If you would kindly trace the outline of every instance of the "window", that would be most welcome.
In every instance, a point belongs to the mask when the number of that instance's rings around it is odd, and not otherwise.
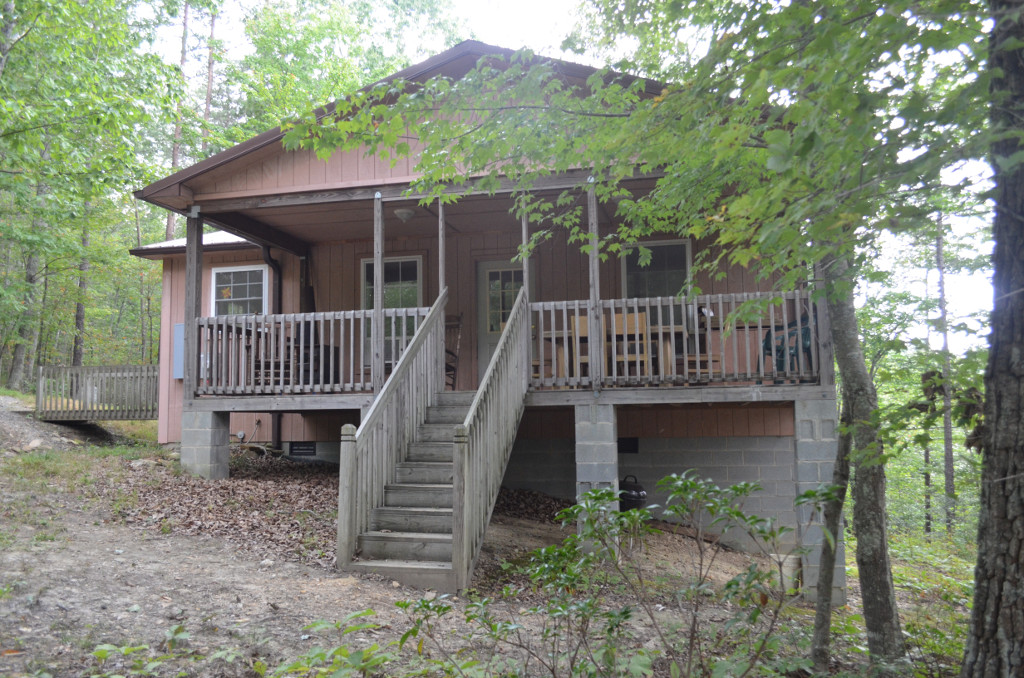
[[[212,269],[212,311],[214,315],[255,314],[266,314],[267,266],[248,266],[246,267],[218,268]]]
[[[504,326],[507,321],[519,291],[523,284],[523,274],[522,269],[504,269],[487,271],[487,331],[493,333],[502,331]]]
[[[409,258],[384,260],[383,267],[384,308],[401,308],[420,307],[422,301],[421,278],[421,258]],[[384,361],[389,365],[398,357],[398,352],[414,334],[416,327],[416,318],[405,318],[404,324],[385,321],[384,328]],[[374,291],[373,287],[374,269],[374,260],[363,260],[363,309],[374,309]],[[369,342],[371,335],[370,323],[365,324],[365,340]],[[365,358],[369,362],[370,356],[368,351]]]
[[[644,266],[640,265],[640,249],[634,249],[623,258],[624,297],[629,298],[662,297],[674,297],[684,290],[690,265],[689,243],[684,241],[642,243],[651,252],[650,261]]]
[[[385,260],[383,265],[384,291],[383,308],[397,308],[420,307],[422,297],[421,290],[420,257],[414,258]],[[363,260],[363,309],[370,309],[374,307],[373,290],[374,268],[373,260]]]

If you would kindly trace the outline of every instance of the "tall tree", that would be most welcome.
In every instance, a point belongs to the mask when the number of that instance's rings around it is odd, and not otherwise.
[[[938,286],[939,330],[942,342],[941,350],[942,362],[941,382],[943,427],[943,456],[945,507],[945,521],[947,534],[952,534],[956,517],[956,500],[952,421],[952,367],[949,343],[949,317],[946,288],[945,235],[940,231],[935,238],[935,265],[938,277]]]
[[[990,37],[988,67],[991,79],[990,119],[994,138],[990,151],[994,175],[993,260],[994,303],[990,322],[989,359],[985,379],[985,434],[983,442],[983,467],[974,601],[962,677],[1024,676],[1024,643],[1020,642],[1024,622],[1024,506],[1024,310],[1024,130],[1024,19],[1019,1],[991,0],[990,5],[994,26]]]
[[[36,345],[39,337],[55,337],[55,323],[63,322],[61,334],[70,341],[71,311],[60,317],[55,313],[42,313],[41,293],[36,286],[52,276],[65,276],[81,262],[80,223],[73,216],[89,198],[106,204],[149,170],[135,149],[139,132],[166,109],[172,95],[166,69],[158,57],[145,51],[154,25],[137,17],[148,14],[140,8],[138,0],[97,0],[86,3],[69,3],[50,0],[27,0],[4,4],[0,25],[0,184],[0,243],[18,265],[0,270],[0,330],[11,359],[5,370],[11,387],[22,387],[28,370],[37,362]],[[47,291],[48,302],[76,284],[65,280]],[[70,347],[63,359],[70,359]]]
[[[184,110],[185,100],[183,96],[179,96],[176,104],[174,128],[171,146],[171,173],[177,171],[181,166],[182,134],[182,119]],[[189,0],[185,0],[182,8],[180,52],[179,63],[182,93],[187,91],[187,82],[185,74],[188,53],[189,21],[189,13],[190,5]],[[170,240],[175,237],[176,223],[176,214],[168,210],[166,217],[166,226],[165,239]]]

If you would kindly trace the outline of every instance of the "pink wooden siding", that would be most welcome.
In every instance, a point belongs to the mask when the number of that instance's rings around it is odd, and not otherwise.
[[[180,442],[183,390],[183,382],[172,378],[173,325],[184,322],[185,288],[185,256],[177,255],[163,261],[163,299],[161,315],[159,416],[158,425],[158,439],[160,443]],[[321,413],[309,416],[294,414],[282,414],[282,440],[334,440],[343,421],[331,430],[330,416]],[[202,300],[204,314],[210,314],[210,299],[211,269],[216,267],[243,265],[263,265],[263,260],[258,251],[252,249],[235,252],[208,253],[204,257]],[[299,261],[292,256],[273,250],[271,255],[280,262],[282,270],[282,313],[298,312],[299,288]],[[245,431],[247,436],[252,434],[257,419],[261,420],[260,427],[253,438],[253,442],[269,442],[273,438],[272,419],[270,413],[237,413],[231,415],[230,432]],[[273,304],[272,279],[274,274],[271,270],[267,291],[269,303]]]
[[[196,199],[214,199],[277,194],[408,182],[417,176],[411,172],[415,161],[408,158],[399,159],[393,168],[390,162],[376,157],[367,156],[363,150],[335,153],[326,161],[321,160],[310,150],[287,151],[276,143],[247,155],[244,162],[234,162],[201,175],[189,182]]]

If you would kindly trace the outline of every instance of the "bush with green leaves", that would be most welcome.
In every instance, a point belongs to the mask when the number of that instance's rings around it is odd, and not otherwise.
[[[650,508],[616,511],[617,497],[610,489],[588,491],[577,504],[558,515],[563,524],[576,524],[576,532],[557,545],[537,550],[526,564],[512,568],[530,583],[521,587],[507,587],[497,599],[477,599],[468,605],[463,616],[473,630],[465,645],[481,650],[475,654],[450,649],[442,620],[456,610],[444,597],[401,604],[413,617],[412,627],[402,637],[402,645],[414,640],[419,654],[433,647],[432,666],[443,675],[651,676],[745,675],[771,673],[782,646],[778,623],[789,598],[775,588],[778,575],[755,564],[715,591],[710,576],[721,547],[719,539],[705,539],[712,530],[719,536],[737,529],[766,554],[779,554],[791,529],[742,511],[743,500],[759,487],[747,482],[723,489],[688,472],[663,478],[659,485],[668,497],[662,514],[695,532],[695,555],[686,579],[666,584],[645,554],[646,539],[657,531]],[[726,604],[719,609],[732,612],[730,619],[708,632],[701,611],[713,597]],[[779,672],[804,668],[800,660],[779,660],[787,663]],[[522,609],[519,601],[532,594],[543,601]],[[781,572],[782,559],[771,564]]]

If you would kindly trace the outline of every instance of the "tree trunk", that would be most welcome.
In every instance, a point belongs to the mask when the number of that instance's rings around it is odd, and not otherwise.
[[[925,512],[924,519],[924,531],[926,535],[930,535],[932,531],[932,507],[931,498],[932,494],[931,481],[931,462],[930,445],[926,443],[923,450],[924,476],[924,508]]]
[[[2,78],[9,56],[10,52],[14,45],[16,40],[15,31],[15,6],[13,0],[4,0],[0,17],[0,78]]]
[[[853,434],[849,460],[854,476],[852,492],[853,506],[853,523],[857,538],[856,558],[859,569],[868,646],[873,661],[885,673],[906,656],[896,603],[888,551],[885,490],[886,484],[882,445],[873,422],[877,408],[877,395],[867,367],[859,337],[851,282],[848,278],[849,263],[846,259],[839,258],[825,262],[823,269],[826,285],[833,343],[841,379],[843,406],[840,428]],[[836,294],[837,289],[846,290]]]
[[[187,61],[187,48],[189,3],[185,1],[183,9],[182,32],[180,58],[180,65],[182,81],[182,89],[176,105],[174,134],[172,148],[172,160],[171,169],[173,174],[180,167],[180,158],[182,131],[182,117],[184,106],[184,98],[187,87],[187,80],[185,76],[185,68]],[[165,234],[167,240],[174,239],[175,231],[175,213],[168,210]]]
[[[23,384],[30,361],[35,352],[35,348],[38,337],[37,309],[36,298],[39,275],[39,258],[33,253],[26,258],[24,279],[27,285],[23,300],[24,308],[18,333],[19,339],[13,350],[11,369],[7,382],[7,387],[19,391],[23,389]]]
[[[838,545],[842,537],[842,512],[849,481],[849,467],[851,440],[849,432],[843,432],[839,438],[836,460],[834,465],[832,483],[835,489],[834,499],[825,504],[823,529],[833,536],[834,542],[830,544],[827,539],[823,542],[820,560],[814,628],[812,643],[811,656],[816,672],[825,674],[829,672],[832,601],[832,592]],[[844,411],[840,417],[845,421],[850,419],[844,402]]]
[[[84,220],[81,241],[83,251],[79,266],[79,295],[76,303],[75,322],[75,333],[73,343],[72,359],[71,366],[83,366],[84,354],[85,314],[86,297],[88,290],[88,273],[90,269],[90,263],[85,252],[89,245],[88,220]]]
[[[202,132],[202,138],[201,149],[204,157],[208,148],[209,125],[211,112],[212,96],[212,92],[214,77],[214,52],[215,26],[217,15],[215,11],[212,11],[210,17],[210,31],[208,41],[208,52],[207,75],[204,112],[204,124]]]
[[[1024,127],[1024,27],[1018,1],[992,0],[991,7],[995,22],[990,38],[989,68],[991,75],[992,106],[990,113],[995,139],[992,146],[992,158],[1009,161],[992,163],[995,187],[993,270],[994,303],[991,318],[989,358],[985,378],[985,426],[975,589],[971,623],[961,675],[965,677],[1024,676],[1024,544],[1024,351],[1024,166],[1015,156],[1021,151],[1020,134]]]
[[[936,264],[938,275],[938,300],[940,315],[939,329],[942,337],[942,351],[943,365],[942,370],[944,469],[945,516],[947,534],[951,535],[955,524],[956,509],[952,425],[951,381],[952,377],[951,360],[949,346],[948,313],[945,286],[944,235],[940,229],[935,245]]]
[[[26,258],[24,279],[26,284],[26,288],[23,299],[24,311],[21,318],[18,332],[19,340],[13,351],[11,369],[7,382],[7,388],[22,391],[26,373],[35,354],[39,333],[37,300],[37,285],[40,278],[39,269],[39,256],[34,252],[29,252]],[[41,205],[50,191],[47,185],[41,182],[36,185],[36,196]],[[33,218],[33,228],[38,232],[43,232],[48,226],[45,219],[38,215]],[[44,162],[50,159],[49,142],[44,142],[40,157]]]

